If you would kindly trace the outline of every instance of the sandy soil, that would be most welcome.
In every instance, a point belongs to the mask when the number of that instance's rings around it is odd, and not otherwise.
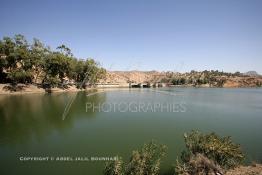
[[[227,172],[225,175],[262,175],[262,165],[260,164],[255,164],[251,166],[241,166]]]
[[[16,88],[15,89],[11,86],[8,84],[0,84],[0,95],[7,94],[13,95],[18,94],[24,94],[41,93],[48,93],[45,90],[45,89],[37,87],[38,86],[32,85],[18,84]],[[74,86],[68,86],[70,87],[66,89],[56,88],[52,88],[51,91],[52,93],[61,92],[71,92],[80,91],[80,89],[78,89]]]

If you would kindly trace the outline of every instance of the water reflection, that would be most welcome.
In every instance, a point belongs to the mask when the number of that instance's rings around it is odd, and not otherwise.
[[[67,102],[75,95],[74,93],[10,96],[0,96],[0,161],[2,165],[1,170],[9,174],[56,174],[60,172],[67,175],[85,172],[87,174],[101,174],[104,166],[104,162],[88,163],[79,164],[77,163],[33,163],[27,164],[17,161],[17,155],[43,156],[50,155],[59,156],[63,155],[90,156],[108,156],[121,155],[125,160],[129,158],[131,152],[147,142],[153,139],[169,147],[168,154],[164,161],[163,167],[163,171],[168,170],[184,148],[183,133],[197,128],[203,132],[209,132],[213,131],[222,136],[231,136],[235,142],[240,144],[247,156],[247,160],[261,160],[262,154],[261,148],[262,144],[261,137],[262,89],[230,89],[162,88],[158,90],[179,94],[174,96],[169,96],[166,92],[151,91],[150,89],[126,90],[116,90],[87,97],[85,92],[78,93],[75,100],[70,109],[64,121],[62,115]],[[117,103],[144,103],[148,104],[157,102],[161,104],[172,103],[178,103],[185,100],[186,108],[186,112],[123,112],[115,111],[107,112],[99,112],[97,109],[95,114],[91,107],[86,113],[86,103],[90,102],[98,105],[104,103],[110,104]],[[45,171],[41,171],[45,165]]]
[[[87,97],[85,92],[76,93],[78,94],[72,93],[42,94],[18,95],[4,96],[0,96],[0,144],[3,145],[10,144],[21,143],[34,138],[40,139],[44,137],[54,131],[60,131],[67,130],[73,127],[74,121],[80,118],[86,118],[86,119],[96,116],[92,111],[86,111],[85,104],[87,101],[91,101],[92,103],[96,104],[104,102],[106,98],[106,94],[99,94]],[[76,96],[76,98],[70,109],[66,119],[62,121],[62,115],[65,107],[69,99],[76,94]]]

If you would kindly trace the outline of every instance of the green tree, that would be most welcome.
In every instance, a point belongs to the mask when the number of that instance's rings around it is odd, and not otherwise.
[[[182,77],[180,80],[180,84],[183,85],[186,83],[186,79]]]
[[[34,83],[37,83],[37,81],[40,75],[42,75],[43,76],[44,72],[45,62],[48,56],[51,52],[49,48],[45,47],[43,43],[39,40],[34,38],[31,47],[30,54],[30,58],[33,65],[32,70],[35,76],[34,79],[35,80]],[[41,77],[42,80],[44,78],[42,77]]]
[[[178,85],[179,84],[178,80],[179,79],[173,78],[171,82],[173,85]]]
[[[48,47],[46,47],[39,39],[34,39],[31,46],[27,41],[23,35],[16,35],[12,38],[8,37],[4,37],[0,42],[0,83],[12,83],[14,86],[18,83],[32,83],[33,79],[35,83],[41,81],[44,86],[46,85],[54,87],[59,85],[63,85],[65,79],[75,80],[75,81],[84,85],[87,82],[92,85],[96,83],[101,79],[105,77],[106,73],[105,69],[101,68],[99,64],[92,59],[81,60],[74,58],[70,48],[64,45],[58,46],[57,49],[59,51],[53,51]]]
[[[57,86],[62,83],[63,83],[63,79],[68,75],[69,75],[70,69],[70,59],[61,53],[55,52],[51,54],[50,54],[45,61],[44,69],[46,74],[44,80],[43,78],[43,83],[48,84],[50,84],[52,87]]]
[[[1,60],[3,67],[1,68],[3,73],[3,68],[7,74],[7,78],[14,84],[19,83],[30,83],[32,79],[32,71],[31,73],[32,65],[29,56],[29,46],[27,41],[23,35],[15,35],[14,39],[5,36],[1,42],[1,47],[0,51],[2,56]]]
[[[7,67],[7,63],[6,56],[4,51],[5,47],[4,49],[5,45],[4,44],[0,39],[0,83],[5,83],[6,81],[7,75],[5,71],[6,67]]]
[[[64,55],[69,57],[73,57],[73,55],[70,48],[66,46],[63,44],[57,47],[57,49],[61,51],[59,52]]]
[[[75,80],[84,86],[85,86],[85,83],[90,83],[88,84],[93,85],[99,81],[97,80],[99,80],[104,78],[106,74],[106,70],[100,67],[98,63],[93,59],[87,59],[85,60],[79,60],[76,65],[75,68],[76,78]]]

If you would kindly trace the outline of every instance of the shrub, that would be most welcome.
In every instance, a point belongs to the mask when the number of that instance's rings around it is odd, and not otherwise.
[[[117,160],[109,162],[107,162],[104,170],[104,175],[124,175],[123,168],[124,168],[123,166],[123,162],[121,158],[119,157],[118,156]]]
[[[203,134],[197,131],[191,131],[193,132],[184,135],[185,142],[186,146],[186,150],[182,152],[181,157],[181,164],[179,161],[176,167],[176,172],[179,174],[194,174],[197,168],[200,171],[204,170],[213,172],[219,169],[218,166],[224,169],[228,169],[233,168],[240,164],[244,160],[244,156],[239,145],[232,142],[231,137],[220,137],[213,133],[207,134]],[[193,165],[192,162],[196,162]]]
[[[182,175],[203,175],[212,174],[212,173],[216,175],[221,174],[223,174],[223,169],[217,164],[212,160],[209,159],[203,155],[198,153],[199,154],[193,155],[192,155],[187,163],[180,163],[177,159],[177,163],[176,170],[177,174]]]
[[[159,173],[161,160],[162,158],[166,153],[167,146],[161,145],[156,144],[153,140],[149,143],[144,145],[144,146],[141,150],[137,151],[133,151],[132,155],[128,163],[124,165],[124,164],[121,159],[110,163],[107,163],[104,171],[104,175],[158,175]]]

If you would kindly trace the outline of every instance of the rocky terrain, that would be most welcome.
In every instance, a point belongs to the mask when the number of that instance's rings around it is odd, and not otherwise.
[[[161,77],[165,76],[165,73],[161,72],[153,71],[108,71],[106,77],[106,82],[109,83],[120,83],[137,82],[135,83],[142,82],[151,82],[156,81],[159,76]]]
[[[262,76],[253,71],[243,74],[238,72],[236,73],[227,73],[216,71],[205,71],[199,72],[193,71],[185,73],[171,72],[144,71],[107,71],[105,78],[101,79],[98,84],[103,84],[104,85],[99,87],[129,87],[129,83],[164,83],[168,86],[173,86],[196,87],[214,87],[237,88],[260,87],[262,86]],[[44,89],[32,84],[18,84],[15,89],[9,84],[0,84],[0,94],[9,94],[32,93],[42,93],[46,92]],[[68,88],[52,88],[52,92],[77,91],[79,90],[73,82],[72,84],[68,85]]]
[[[227,87],[231,88],[244,87],[261,87],[262,83],[262,76],[253,71],[246,73],[238,73],[240,72],[232,73],[228,73],[216,71],[203,71],[201,72],[193,71],[185,73],[171,72],[144,71],[108,71],[105,79],[101,82],[110,84],[119,83],[127,83],[131,82],[138,83],[146,83],[146,82],[150,83],[159,82],[166,83],[170,85],[182,85],[186,86],[207,87]]]
[[[255,165],[247,166],[241,166],[227,172],[225,175],[262,175],[262,165],[260,164],[253,164]]]

